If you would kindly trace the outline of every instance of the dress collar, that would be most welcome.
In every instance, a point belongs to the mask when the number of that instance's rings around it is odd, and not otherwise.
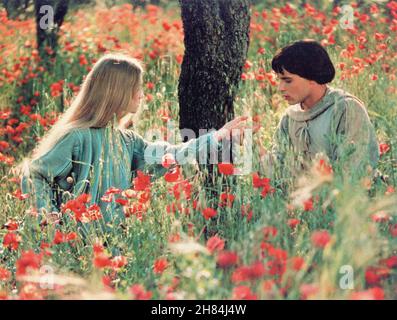
[[[327,86],[325,94],[313,107],[306,111],[302,111],[300,103],[291,106],[287,109],[287,113],[293,120],[300,121],[306,121],[311,120],[315,118],[321,114],[334,104],[336,99],[342,95],[343,95],[343,91],[339,89],[335,89]]]

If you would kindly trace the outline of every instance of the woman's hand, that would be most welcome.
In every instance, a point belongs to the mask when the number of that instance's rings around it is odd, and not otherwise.
[[[244,130],[250,128],[252,128],[252,133],[254,134],[258,132],[260,130],[261,126],[258,122],[253,122],[253,126],[252,127],[247,125],[246,121],[247,121],[249,117],[247,116],[240,116],[231,121],[227,123],[219,130],[215,133],[215,138],[219,141],[223,139],[224,138],[229,139],[233,132],[233,130],[239,130],[240,144],[241,145],[242,145],[244,138]]]
[[[246,128],[246,122],[248,118],[247,116],[239,116],[241,117],[236,117],[235,119],[228,122],[220,129],[214,134],[215,138],[219,141],[225,138],[229,139],[231,135],[233,130],[237,130],[238,129],[242,131],[242,130]]]

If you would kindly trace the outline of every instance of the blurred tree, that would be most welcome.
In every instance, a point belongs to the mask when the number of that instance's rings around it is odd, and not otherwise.
[[[28,17],[34,16],[34,0],[1,0],[1,5],[5,8],[7,12],[7,16],[11,19],[19,18],[24,19]],[[68,4],[69,9],[77,9],[82,6],[91,5],[95,4],[95,0],[65,0]]]
[[[11,19],[14,19],[22,14],[26,13],[29,7],[32,3],[30,0],[2,0],[2,4],[4,8],[5,8],[7,12],[7,16]]]
[[[36,28],[37,46],[40,56],[45,63],[49,68],[51,65],[51,60],[55,57],[58,44],[59,30],[64,20],[64,18],[68,10],[69,1],[57,0],[34,0],[36,23]],[[46,8],[52,8],[49,10]]]
[[[147,5],[148,4],[150,4],[159,5],[161,1],[162,2],[161,0],[131,0],[131,4],[135,7],[139,7],[137,6],[143,7]]]
[[[199,129],[221,128],[226,122],[234,117],[233,102],[246,59],[249,43],[249,31],[250,21],[249,0],[180,0],[182,20],[183,20],[185,53],[179,81],[180,127],[192,129],[198,137]]]

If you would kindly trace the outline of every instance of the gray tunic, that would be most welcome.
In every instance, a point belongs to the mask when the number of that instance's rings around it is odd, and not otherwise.
[[[303,110],[300,104],[290,106],[283,115],[274,137],[274,145],[271,153],[265,156],[263,162],[265,174],[273,176],[275,167],[280,167],[282,171],[288,168],[295,172],[308,167],[313,159],[320,153],[327,157],[331,164],[341,164],[348,171],[354,170],[358,172],[367,169],[368,165],[375,168],[379,159],[379,148],[375,132],[363,103],[356,97],[340,89],[328,87],[325,95],[319,102],[307,111]]]

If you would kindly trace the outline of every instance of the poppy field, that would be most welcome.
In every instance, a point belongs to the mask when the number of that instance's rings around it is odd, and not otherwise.
[[[59,114],[68,107],[92,65],[106,52],[124,52],[143,61],[145,102],[133,129],[143,135],[150,129],[159,129],[167,137],[167,123],[178,122],[178,80],[184,52],[182,21],[177,3],[162,7],[151,5],[135,9],[129,4],[108,7],[104,5],[88,6],[67,15],[60,31],[59,47],[52,72],[47,72],[35,46],[35,18],[10,19],[4,9],[0,9],[0,299],[353,299],[397,299],[397,1],[350,3],[351,21],[346,21],[343,9],[324,1],[308,2],[304,5],[281,1],[271,6],[259,3],[251,6],[250,46],[234,106],[236,115],[249,115],[260,128],[253,136],[252,169],[249,174],[233,175],[233,164],[223,163],[216,165],[211,189],[204,185],[205,172],[193,165],[179,166],[154,181],[144,172],[137,172],[128,190],[110,188],[101,200],[118,204],[126,217],[122,224],[105,224],[98,204],[89,204],[90,194],[79,195],[63,204],[60,223],[41,225],[30,194],[22,193],[17,167],[56,120]],[[376,131],[381,155],[377,170],[357,179],[349,179],[323,159],[313,162],[311,170],[281,182],[264,175],[261,168],[264,153],[271,149],[273,135],[287,104],[277,90],[277,77],[271,70],[271,59],[279,48],[305,37],[321,42],[329,53],[338,72],[331,86],[346,89],[364,102]],[[163,167],[170,166],[165,158]]]

